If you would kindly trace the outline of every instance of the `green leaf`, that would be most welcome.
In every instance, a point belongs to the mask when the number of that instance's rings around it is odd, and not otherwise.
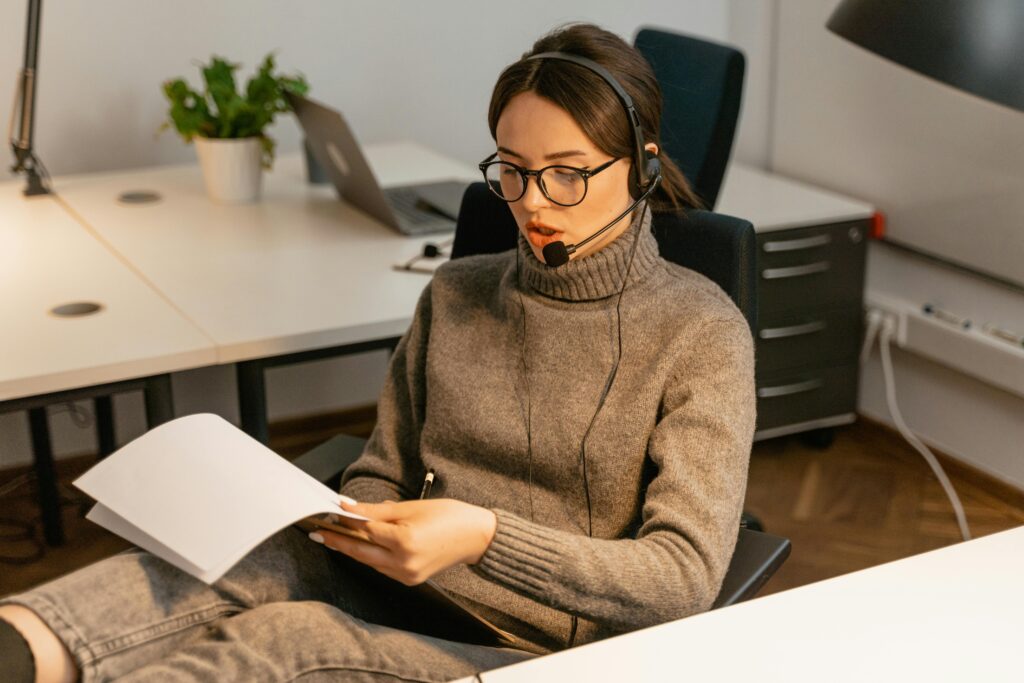
[[[163,87],[164,92],[171,104],[169,115],[170,120],[187,143],[196,135],[208,135],[213,131],[215,124],[206,104],[204,97],[194,91],[181,79],[175,79],[165,83]]]
[[[262,160],[262,167],[269,170],[272,166],[274,158],[274,154],[276,142],[268,136],[261,136]]]
[[[163,91],[170,104],[168,118],[161,130],[173,125],[188,143],[196,136],[220,138],[237,138],[260,137],[263,163],[269,169],[274,157],[275,142],[262,131],[273,122],[275,114],[291,110],[284,92],[307,94],[310,86],[302,74],[287,76],[274,73],[275,61],[274,54],[270,52],[264,59],[255,73],[246,84],[244,95],[238,92],[234,75],[240,66],[214,55],[209,64],[200,66],[205,88],[203,93],[196,92],[182,78],[169,80],[163,84]]]

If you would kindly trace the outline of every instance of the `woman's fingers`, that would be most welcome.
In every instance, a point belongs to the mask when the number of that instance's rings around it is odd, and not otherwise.
[[[408,530],[397,524],[393,524],[390,522],[364,522],[364,529],[368,538],[374,543],[390,550],[400,550],[404,544],[404,537],[407,536]]]
[[[332,549],[343,553],[363,563],[376,568],[387,566],[393,558],[392,553],[387,549],[377,544],[365,541],[324,529],[314,533],[323,541],[320,541],[311,533],[310,538],[323,544]]]
[[[400,503],[387,502],[375,504],[365,503],[349,503],[343,500],[341,504],[342,509],[351,512],[362,515],[376,521],[393,521],[403,518],[407,516],[406,508],[408,507],[408,502],[404,505]]]
[[[339,517],[339,520],[345,520],[345,526],[355,529],[366,534],[373,543],[393,549],[401,549],[408,531],[403,526],[392,522],[404,519],[408,516],[402,505],[394,503],[370,504],[361,503],[357,504],[348,504],[343,502],[342,508],[355,513],[370,517],[370,521],[361,521]]]
[[[413,585],[421,583],[430,576],[420,571],[417,571],[390,549],[371,543],[362,541],[329,531],[324,530],[310,535],[311,539],[321,542],[328,547],[344,554],[378,571],[388,577],[407,585]]]

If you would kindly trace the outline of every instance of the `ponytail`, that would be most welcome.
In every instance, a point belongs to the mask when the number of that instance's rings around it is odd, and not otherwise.
[[[682,172],[672,159],[659,148],[658,158],[661,165],[662,180],[659,187],[652,196],[650,203],[653,211],[662,212],[676,211],[705,208],[703,202],[693,189]]]

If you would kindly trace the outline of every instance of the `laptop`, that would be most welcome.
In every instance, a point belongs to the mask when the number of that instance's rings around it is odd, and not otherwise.
[[[406,235],[414,236],[453,231],[463,195],[470,182],[451,180],[381,189],[348,124],[339,112],[309,98],[291,93],[285,93],[299,120],[312,154],[336,188],[340,197],[385,224]]]

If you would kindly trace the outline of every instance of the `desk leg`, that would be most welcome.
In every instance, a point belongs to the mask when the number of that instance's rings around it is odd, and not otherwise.
[[[147,427],[151,429],[174,418],[173,396],[170,374],[163,374],[147,378],[144,393]]]
[[[51,546],[60,546],[66,541],[62,521],[58,488],[46,411],[45,407],[28,409],[31,439],[34,456],[34,468],[36,473],[44,536],[47,544]]]
[[[98,455],[101,459],[116,450],[116,440],[113,414],[112,395],[94,397],[94,409],[97,435]]]
[[[236,369],[241,425],[243,431],[262,443],[267,444],[269,440],[269,434],[267,420],[267,410],[266,391],[263,365],[258,361],[238,362]]]

